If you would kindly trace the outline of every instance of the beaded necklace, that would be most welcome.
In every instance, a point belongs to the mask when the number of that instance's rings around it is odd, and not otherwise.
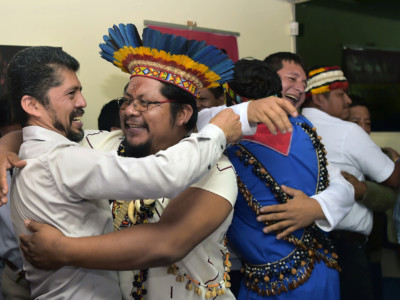
[[[187,281],[185,288],[188,290],[193,290],[196,295],[201,296],[204,290],[206,299],[214,298],[218,296],[226,294],[225,288],[230,288],[231,285],[229,281],[230,279],[229,275],[231,264],[229,260],[230,254],[227,248],[224,254],[224,274],[222,279],[218,283],[212,284],[208,284],[197,281],[189,276],[189,275],[181,271],[177,265],[173,264],[168,267],[167,273],[171,274],[176,276],[176,282],[184,282],[186,277]]]
[[[153,216],[155,207],[155,200],[151,199],[140,199],[129,202],[125,201],[113,201],[114,230],[117,230],[135,225],[148,223],[148,219]],[[139,270],[137,274],[134,271],[134,280],[132,284],[131,296],[136,300],[143,300],[145,295],[147,294],[147,290],[144,286],[144,283],[147,279],[148,269],[142,269],[144,270]],[[125,149],[127,143],[125,139],[120,144],[117,152],[118,156],[127,157]]]
[[[245,264],[241,271],[244,272],[245,286],[263,296],[279,295],[283,292],[287,292],[296,288],[308,280],[311,275],[315,262],[319,263],[322,260],[328,267],[340,271],[340,268],[336,261],[337,257],[333,244],[319,228],[314,224],[305,228],[301,239],[296,238],[293,234],[289,235],[283,239],[296,246],[295,250],[286,257],[276,262],[258,265]],[[252,166],[252,170],[257,177],[273,192],[275,197],[279,203],[286,203],[290,198],[281,188],[280,186],[259,160],[242,144],[235,144],[240,148],[236,154],[245,167]],[[319,174],[318,173],[317,193],[323,191],[329,184],[327,167],[327,161],[325,157],[326,152],[322,143],[316,133],[316,129],[311,127],[305,123],[296,123],[308,134],[315,149],[317,154]],[[239,191],[257,217],[260,213],[261,205],[242,181],[238,175],[237,180]],[[266,225],[270,225],[274,222],[266,222]],[[327,256],[331,252],[331,257]]]

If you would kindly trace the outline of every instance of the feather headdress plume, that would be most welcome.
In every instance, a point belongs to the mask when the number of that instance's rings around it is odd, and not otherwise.
[[[105,43],[99,45],[101,49],[101,57],[117,66],[123,71],[128,73],[132,76],[147,76],[176,85],[195,95],[203,88],[209,88],[219,86],[233,78],[233,63],[226,54],[214,46],[208,45],[203,41],[189,40],[183,37],[170,34],[163,34],[156,30],[149,28],[145,28],[143,32],[143,38],[141,39],[134,24],[120,24],[114,26],[108,30],[109,35],[103,37]]]

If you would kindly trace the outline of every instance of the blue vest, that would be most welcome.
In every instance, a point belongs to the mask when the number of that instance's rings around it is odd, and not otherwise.
[[[258,128],[257,134],[258,138],[254,141],[244,139],[240,144],[246,148],[267,170],[279,185],[285,185],[302,191],[309,196],[316,195],[319,178],[319,162],[316,149],[312,143],[309,134],[298,124],[305,123],[312,126],[307,119],[301,116],[296,118],[290,118],[293,128],[293,132],[283,137],[283,135],[264,137],[259,132],[263,125]],[[251,266],[255,265],[257,270],[264,272],[262,267],[269,263],[277,267],[284,257],[287,268],[293,268],[297,248],[293,243],[283,240],[277,240],[275,233],[264,234],[262,230],[266,225],[257,221],[255,212],[251,209],[241,193],[239,192],[235,207],[233,220],[228,232],[229,243],[243,258],[246,263]],[[283,278],[268,276],[268,284],[262,283],[264,276],[258,278],[261,284],[248,276],[246,280],[247,288],[243,282],[238,299],[263,299],[266,293],[270,295],[269,299],[289,299],[328,300],[339,299],[339,289],[338,272],[332,268],[328,268],[324,261],[308,264],[304,267],[300,266],[294,268],[297,272],[295,276],[290,275]],[[240,179],[262,207],[279,203],[270,188],[255,174],[251,165],[245,166],[239,155],[241,147],[234,145],[227,150],[230,159]],[[306,230],[300,229],[292,234],[301,240],[304,236]],[[311,276],[307,276],[307,280],[300,280],[300,275],[311,270]],[[266,146],[266,140],[274,140]],[[316,229],[320,235],[325,235],[322,231]],[[263,287],[267,287],[266,291]]]

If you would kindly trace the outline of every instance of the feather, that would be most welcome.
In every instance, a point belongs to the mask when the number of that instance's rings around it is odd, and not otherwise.
[[[109,34],[113,41],[114,41],[118,48],[122,48],[124,45],[123,37],[122,36],[119,31],[118,27],[115,24],[112,29],[111,27],[109,30]]]

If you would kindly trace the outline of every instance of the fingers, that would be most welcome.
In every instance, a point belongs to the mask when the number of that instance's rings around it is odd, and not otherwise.
[[[285,230],[277,234],[276,238],[279,239],[281,239],[287,236],[295,231],[299,229],[299,228],[294,227],[296,226],[292,226],[285,229]]]
[[[282,212],[284,213],[272,213],[260,215],[257,217],[257,221],[262,222],[267,222],[274,221],[283,220],[287,219],[287,217],[286,213]]]
[[[0,206],[7,203],[8,184],[7,183],[7,170],[4,168],[3,167],[0,173]]]
[[[302,192],[298,190],[293,188],[288,187],[284,185],[281,185],[282,190],[287,194],[290,196],[294,197],[297,193],[298,195],[298,192]]]
[[[292,132],[292,125],[288,118],[288,113],[296,117],[298,113],[291,103],[287,100],[275,97],[270,97],[250,102],[248,108],[248,117],[249,121],[257,123],[261,122],[265,124],[273,134],[277,134],[277,128],[281,133]]]
[[[19,236],[20,242],[20,246],[22,250],[22,248],[26,249],[23,251],[27,251],[28,249],[29,243],[31,239],[31,236],[30,235],[26,235],[22,234]]]
[[[20,244],[20,248],[25,258],[31,263],[34,262],[31,260],[33,260],[29,250],[30,250],[30,245],[31,237],[30,235],[26,235],[22,234],[19,236]]]
[[[32,232],[37,232],[42,224],[37,222],[36,221],[27,219],[27,220],[24,221],[24,224],[26,228]]]
[[[289,101],[281,99],[278,98],[278,101],[276,106],[272,108],[275,113],[276,118],[272,120],[281,133],[292,132],[292,125],[289,120],[288,117],[288,111],[286,111],[288,105],[292,106]],[[297,112],[295,109],[295,113],[297,114]]]
[[[277,222],[271,225],[267,226],[263,228],[263,232],[266,233],[277,232],[277,239],[280,239],[287,235],[292,233],[293,232],[298,229],[292,222],[288,220],[284,220],[284,221]],[[281,232],[279,231],[284,230]]]
[[[271,133],[276,134],[277,132],[276,128],[282,133],[291,132],[292,130],[292,126],[285,111],[281,109],[281,107],[276,104],[272,106],[269,106],[268,110],[266,110],[262,111],[261,120],[266,126],[270,129]]]
[[[18,168],[22,168],[26,166],[26,162],[25,160],[21,160],[18,158],[19,159],[14,159],[10,160],[11,164],[15,167]]]
[[[297,117],[298,116],[298,112],[296,108],[295,108],[291,102],[285,99],[277,98],[281,100],[282,100],[281,106],[287,113],[293,117]]]
[[[267,214],[282,212],[287,211],[286,204],[277,204],[275,205],[271,205],[263,207],[260,208],[260,213]]]
[[[277,129],[273,121],[266,115],[263,115],[265,116],[260,118],[260,122],[265,124],[268,128],[271,133],[275,135],[278,133]]]
[[[230,143],[234,142],[240,139],[241,135],[242,135],[240,118],[232,109],[228,108],[229,109],[225,109],[217,114],[210,122],[217,126],[223,130],[227,141],[227,144]]]

